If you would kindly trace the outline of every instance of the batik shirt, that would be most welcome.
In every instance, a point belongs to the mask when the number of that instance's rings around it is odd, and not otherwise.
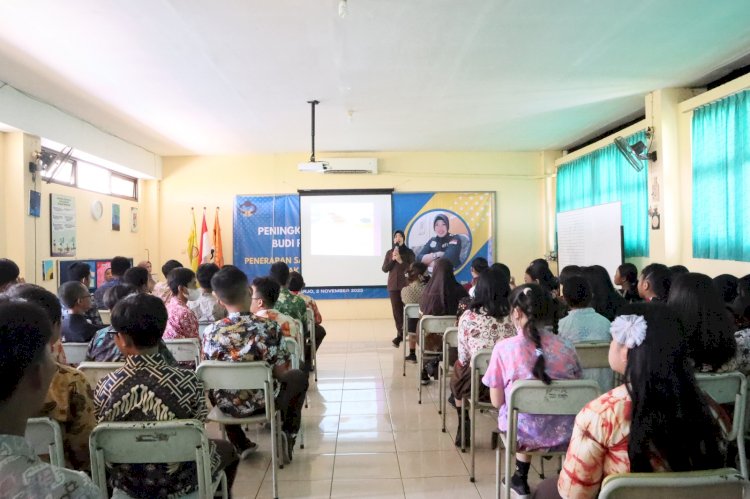
[[[299,331],[298,325],[293,318],[274,309],[266,309],[256,312],[256,316],[266,318],[277,323],[279,325],[282,336],[293,338],[300,345],[302,345],[301,340],[301,331]]]
[[[264,361],[271,366],[286,365],[290,358],[290,354],[281,341],[282,336],[279,325],[273,321],[246,313],[230,313],[228,317],[207,327],[203,336],[203,355],[205,360],[234,361],[232,362]],[[226,414],[235,417],[246,417],[257,414],[265,410],[264,394],[262,390],[217,390],[213,394],[217,406]]]
[[[198,320],[194,313],[183,303],[177,297],[173,297],[167,302],[166,307],[168,314],[168,320],[163,339],[199,338],[198,330],[199,328]]]
[[[290,293],[303,299],[305,303],[307,308],[312,310],[314,316],[315,324],[322,324],[322,317],[319,311],[316,301],[311,297],[302,293],[298,292],[290,292]]]
[[[166,281],[162,281],[157,283],[156,283],[152,292],[152,295],[159,297],[165,304],[171,299],[173,295]]]
[[[169,366],[160,354],[126,356],[125,366],[108,375],[99,382],[95,391],[95,405],[100,422],[167,421],[177,419],[194,419],[205,422],[207,411],[203,386],[193,371]],[[120,464],[111,467],[111,482],[114,487],[124,490],[130,496],[140,498],[165,498],[178,497],[189,493],[197,488],[196,468],[194,463],[173,463],[169,464]],[[214,446],[211,442],[211,472],[216,475],[220,460]]]
[[[86,471],[90,469],[89,445],[89,435],[96,425],[96,420],[93,397],[93,393],[84,375],[78,370],[68,366],[58,364],[57,371],[53,377],[43,406],[37,417],[48,417],[59,422],[62,428],[66,465],[77,470]]]
[[[499,320],[491,316],[468,309],[460,318],[458,324],[458,359],[464,367],[469,365],[472,355],[483,349],[493,348],[496,342],[517,335],[508,315]]]
[[[195,315],[200,322],[213,322],[226,317],[227,313],[226,309],[220,304],[215,296],[209,291],[202,290],[201,291],[201,295],[197,300],[188,302],[188,307]]]
[[[51,465],[42,461],[23,437],[11,435],[0,435],[0,497],[16,499],[97,499],[101,497],[101,492],[86,474]]]
[[[306,331],[306,305],[304,300],[298,296],[293,295],[287,288],[281,288],[279,297],[274,305],[274,310],[287,315],[295,319],[300,320],[303,325],[303,330]]]
[[[513,382],[517,380],[534,380],[533,367],[536,361],[535,347],[534,343],[526,339],[522,333],[515,336],[501,341],[495,344],[489,366],[482,380],[489,388],[503,388],[506,403],[500,408],[498,418],[498,428],[504,432],[508,430],[508,403]],[[518,417],[518,451],[528,450],[564,448],[568,443],[572,431],[574,416],[536,415],[520,413]],[[558,337],[548,330],[543,330],[540,336],[545,362],[546,372],[552,380],[581,379],[581,367],[573,345],[569,342]]]
[[[86,361],[105,362],[120,362],[126,359],[115,343],[112,326],[108,326],[98,331],[89,344],[86,356]],[[178,364],[162,339],[158,345],[159,352],[169,366],[177,366]]]

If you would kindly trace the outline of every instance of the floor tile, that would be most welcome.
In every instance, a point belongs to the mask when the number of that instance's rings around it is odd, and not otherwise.
[[[388,432],[392,431],[392,427],[390,417],[387,415],[361,415],[359,416],[341,416],[338,428],[339,432],[353,431],[357,432],[364,431],[373,431]]]
[[[399,460],[396,453],[375,453],[373,454],[345,454],[336,456],[334,471],[334,477],[336,480],[341,479],[364,478],[401,478],[401,474],[399,468]]]
[[[468,476],[468,472],[459,454],[455,449],[448,451],[414,452],[399,452],[398,456],[401,473],[402,478],[415,478],[445,476]]]
[[[455,450],[454,440],[448,433],[432,430],[409,430],[411,431],[393,432],[397,451],[402,452],[418,452],[447,450]]]
[[[403,478],[403,485],[406,499],[453,499],[457,498],[466,499],[474,499],[480,497],[477,487],[469,481],[467,477],[430,477],[426,478]]]
[[[396,452],[396,447],[394,441],[394,434],[390,432],[340,432],[337,439],[336,450],[337,455],[351,453],[379,453]]]
[[[380,478],[378,479],[335,479],[332,484],[331,497],[334,498],[392,498],[404,498],[404,491],[401,479],[388,479]]]

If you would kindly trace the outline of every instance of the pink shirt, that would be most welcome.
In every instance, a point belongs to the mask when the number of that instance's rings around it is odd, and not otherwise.
[[[166,304],[169,319],[162,339],[199,338],[198,330],[199,328],[198,320],[194,313],[184,304],[175,297],[171,297]]]

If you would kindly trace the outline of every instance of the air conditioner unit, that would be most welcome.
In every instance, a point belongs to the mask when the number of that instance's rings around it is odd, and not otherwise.
[[[323,173],[330,174],[378,174],[377,162],[377,158],[330,158],[328,159],[320,159],[321,162],[327,163],[328,167],[322,170]]]

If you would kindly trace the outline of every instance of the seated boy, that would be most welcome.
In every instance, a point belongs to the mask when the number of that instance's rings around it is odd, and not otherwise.
[[[70,281],[65,283],[59,288],[58,295],[60,300],[68,311],[68,315],[63,319],[62,328],[62,336],[63,342],[76,342],[85,343],[89,342],[99,328],[88,321],[84,314],[92,307],[92,296],[88,288],[78,281]]]
[[[175,419],[196,419],[204,422],[207,412],[203,387],[194,372],[169,366],[158,351],[158,345],[167,323],[167,313],[164,303],[157,297],[145,293],[125,297],[116,304],[110,316],[116,345],[125,356],[125,366],[108,375],[99,382],[95,391],[95,400],[99,421],[161,421]],[[198,488],[195,463],[173,463],[169,464],[156,464],[114,465],[111,470],[111,485],[126,492],[130,497],[149,498],[185,495]],[[212,440],[211,467],[214,478],[222,468],[226,473],[230,489],[236,473],[237,458],[228,442]]]

